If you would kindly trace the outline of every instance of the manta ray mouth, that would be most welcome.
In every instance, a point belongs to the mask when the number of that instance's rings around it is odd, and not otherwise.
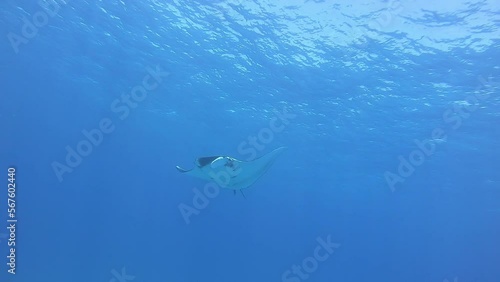
[[[197,159],[196,161],[196,165],[199,167],[203,167],[211,163],[215,160],[221,156],[211,156],[209,157],[202,157]]]

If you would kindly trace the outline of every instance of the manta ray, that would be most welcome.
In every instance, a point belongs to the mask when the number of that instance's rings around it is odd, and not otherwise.
[[[247,188],[260,178],[271,166],[277,158],[286,148],[284,147],[280,147],[260,157],[250,161],[243,161],[227,156],[220,156],[200,157],[195,160],[195,167],[189,171],[178,166],[175,167],[181,173],[208,181],[214,181],[222,188],[232,189],[236,194],[236,190],[240,190],[242,193],[242,189]]]

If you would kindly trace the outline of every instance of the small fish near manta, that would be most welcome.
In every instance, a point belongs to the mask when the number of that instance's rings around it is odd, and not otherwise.
[[[240,190],[243,195],[242,189],[248,188],[250,186],[256,181],[270,168],[277,158],[287,147],[280,147],[265,155],[251,161],[243,161],[227,156],[219,156],[201,157],[195,160],[196,167],[190,170],[187,170],[177,166],[176,167],[179,172],[208,181],[214,181],[223,188],[232,189],[236,194],[236,190]]]

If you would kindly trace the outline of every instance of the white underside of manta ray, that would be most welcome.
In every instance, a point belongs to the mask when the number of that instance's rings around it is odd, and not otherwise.
[[[176,166],[177,170],[184,174],[202,179],[208,181],[215,181],[220,187],[235,190],[240,190],[249,187],[256,181],[270,168],[277,158],[286,148],[284,147],[280,147],[265,155],[251,161],[243,161],[227,156],[221,156],[201,157],[195,160],[196,165],[193,169],[189,170]]]

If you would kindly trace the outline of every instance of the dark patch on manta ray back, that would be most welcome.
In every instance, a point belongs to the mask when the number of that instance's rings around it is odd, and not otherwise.
[[[213,156],[209,157],[202,157],[197,159],[197,163],[199,167],[203,167],[211,163],[216,159],[220,157],[221,156]]]

